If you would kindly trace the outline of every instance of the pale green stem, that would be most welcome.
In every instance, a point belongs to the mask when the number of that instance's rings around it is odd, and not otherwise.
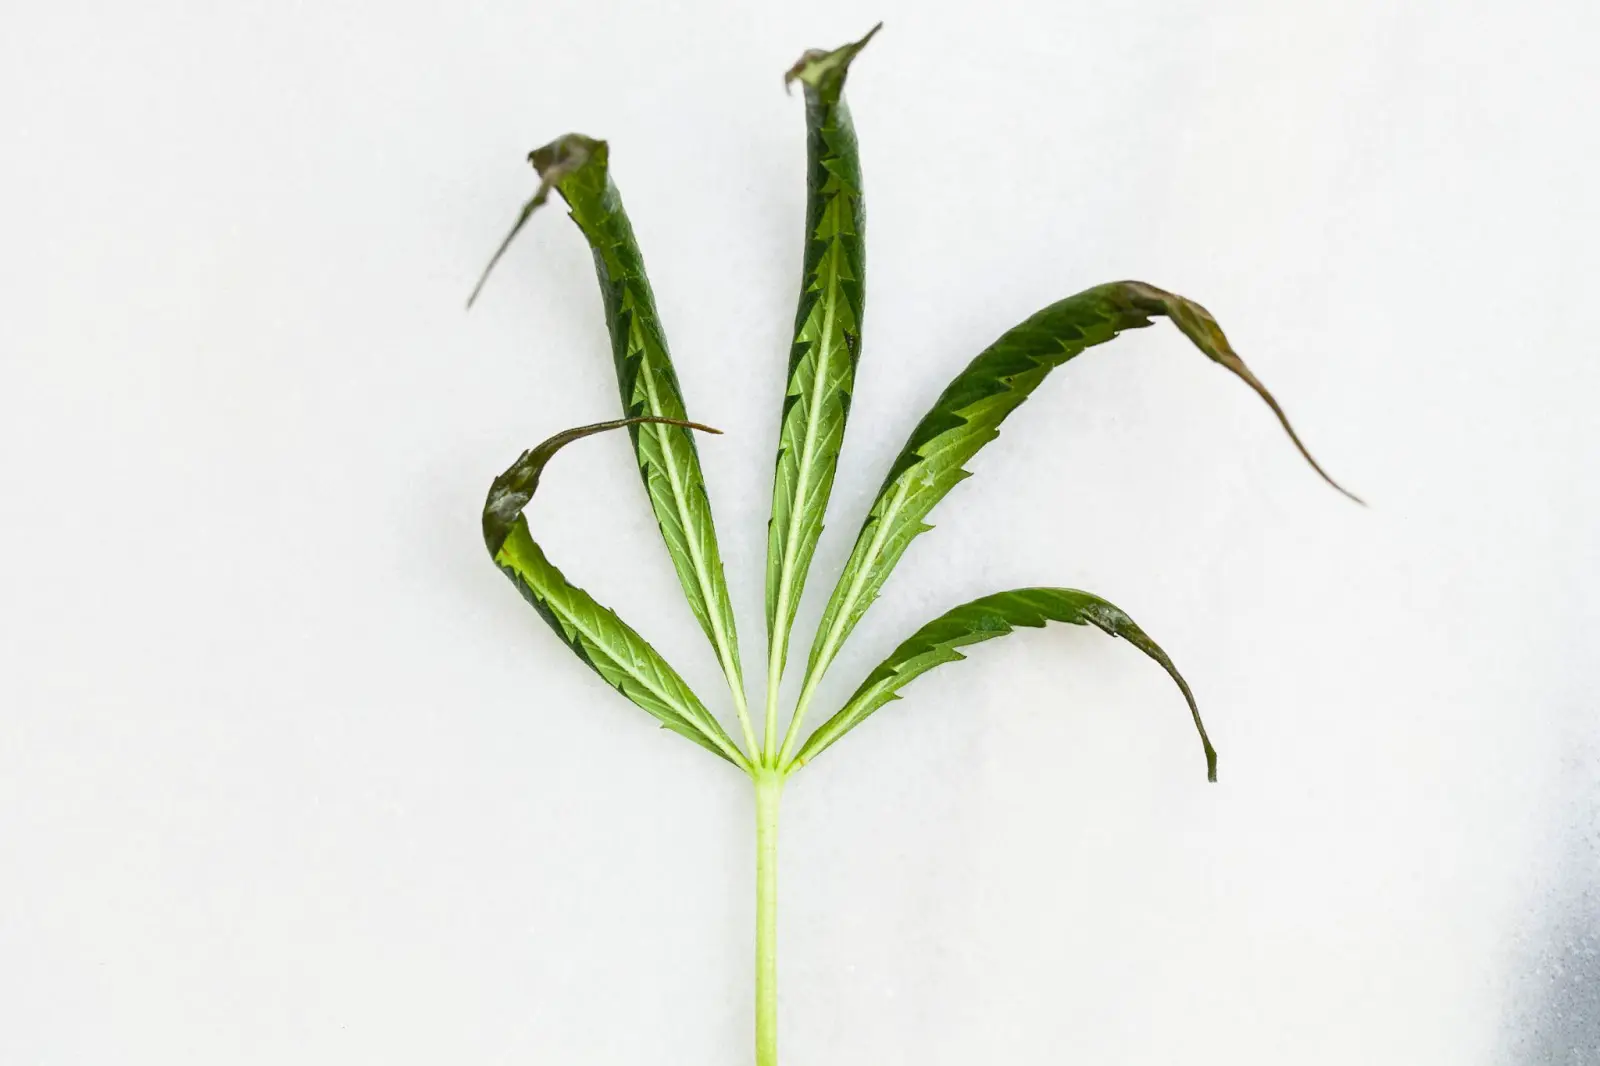
[[[777,972],[776,968],[777,838],[780,799],[784,781],[783,776],[771,770],[756,769],[752,774],[755,784],[757,871],[756,928],[756,1066],[777,1066]]]

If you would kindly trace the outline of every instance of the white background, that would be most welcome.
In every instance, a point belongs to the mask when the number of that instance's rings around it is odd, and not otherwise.
[[[960,600],[1020,583],[1079,586],[1110,596],[1162,641],[1194,684],[1221,752],[1221,783],[1209,787],[1185,711],[1166,679],[1129,647],[1067,626],[1019,634],[923,681],[795,780],[785,800],[781,932],[785,1064],[1571,1064],[1600,1062],[1600,745],[1596,742],[1597,492],[1597,17],[1591,3],[879,3],[176,4],[153,1],[11,10],[0,45],[0,627],[0,1061],[8,1064],[749,1063],[752,811],[747,783],[610,693],[549,634],[484,556],[477,515],[489,478],[548,432],[615,413],[613,374],[586,247],[557,206],[534,221],[470,316],[462,298],[533,181],[525,151],[571,129],[609,138],[693,412],[728,432],[701,445],[751,676],[760,677],[765,529],[777,416],[802,250],[803,106],[778,81],[797,53],[888,23],[851,75],[870,212],[868,330],[845,457],[799,631],[802,644],[888,460],[947,379],[1002,330],[1046,303],[1099,282],[1137,276],[1210,306],[1327,467],[1373,503],[1351,506],[1305,469],[1256,398],[1161,325],[1085,355],[1042,387],[934,516],[825,686],[830,706],[915,625]],[[645,633],[711,699],[719,679],[661,548],[620,434],[574,446],[548,474],[534,527],[555,560]]]

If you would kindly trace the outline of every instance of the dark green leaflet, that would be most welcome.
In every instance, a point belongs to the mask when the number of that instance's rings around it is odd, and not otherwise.
[[[499,567],[567,645],[610,685],[672,730],[746,770],[749,765],[714,716],[660,654],[616,614],[567,581],[532,538],[523,511],[534,494],[545,465],[559,449],[574,440],[602,431],[633,426],[638,420],[630,419],[593,424],[562,432],[526,452],[491,485],[483,511],[483,533],[489,553]],[[678,425],[717,433],[709,427],[679,421]]]
[[[484,278],[552,188],[562,195],[593,251],[625,414],[670,420],[629,426],[644,485],[689,605],[714,648],[734,695],[742,723],[747,718],[735,623],[696,447],[688,431],[669,422],[686,418],[684,403],[634,233],[608,171],[607,143],[571,133],[529,154],[542,182],[485,271]]]
[[[842,91],[849,64],[877,29],[859,41],[831,52],[809,51],[786,77],[803,82],[806,107],[808,163],[808,198],[802,286],[795,323],[775,471],[766,586],[766,605],[769,642],[769,702],[774,696],[786,661],[788,637],[823,522],[842,444],[859,354],[864,301],[864,213],[856,138]],[[774,723],[769,719],[769,744],[776,744]]]
[[[1167,655],[1123,611],[1096,595],[1076,590],[1056,588],[1024,588],[993,594],[956,607],[922,627],[873,670],[840,711],[817,729],[808,739],[793,761],[795,768],[805,764],[886,703],[899,698],[897,690],[938,665],[966,658],[957,648],[1005,635],[1018,626],[1043,627],[1048,620],[1093,626],[1112,636],[1123,638],[1159,664],[1176,682],[1188,705],[1205,752],[1208,780],[1216,781],[1216,753],[1209,740],[1190,689]]]
[[[930,528],[922,519],[967,473],[963,465],[997,434],[1001,423],[1053,370],[1089,347],[1109,341],[1123,331],[1149,325],[1152,317],[1168,317],[1207,356],[1244,380],[1268,403],[1301,453],[1322,476],[1337,488],[1306,451],[1277,403],[1232,350],[1214,318],[1199,304],[1144,283],[1125,281],[1095,287],[1048,306],[1003,335],[956,377],[913,431],[886,478],[826,609],[810,653],[805,690],[812,690],[841,645],[870,604],[913,538]]]

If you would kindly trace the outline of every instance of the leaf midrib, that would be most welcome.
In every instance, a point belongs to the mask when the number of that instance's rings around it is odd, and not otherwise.
[[[675,697],[661,686],[659,681],[653,682],[648,674],[642,673],[637,665],[620,657],[600,633],[585,623],[584,618],[575,608],[574,604],[546,595],[544,599],[558,608],[577,634],[582,637],[591,648],[604,654],[623,674],[632,679],[664,705],[675,712],[684,722],[702,733],[722,750],[727,751],[727,744],[721,737],[720,730],[708,730],[708,723],[703,718],[710,716],[708,711],[697,711],[690,705],[684,703],[681,696]],[[592,601],[599,611],[607,610],[596,601]],[[627,625],[618,619],[618,625]]]
[[[822,417],[822,402],[829,379],[823,368],[831,363],[828,341],[833,332],[840,292],[838,269],[829,253],[840,238],[837,234],[829,243],[822,260],[827,261],[823,320],[819,337],[813,344],[813,384],[807,410],[807,424],[797,471],[795,488],[791,495],[790,517],[785,537],[784,555],[779,574],[779,583],[768,666],[768,692],[767,759],[776,755],[776,692],[781,679],[791,624],[788,609],[793,590],[799,539]]]
[[[684,533],[684,539],[712,632],[719,660],[743,722],[747,712],[741,674],[737,663],[733,660],[718,604],[691,519],[685,492],[675,463],[670,460],[672,455],[670,439],[673,427],[654,422],[648,431],[654,433],[662,450],[663,460],[662,465],[667,475],[677,516]],[[661,416],[663,411],[656,387],[655,367],[649,356],[648,348],[641,345],[641,371],[645,380],[646,397],[653,415]],[[753,743],[753,737],[747,735],[747,742]]]

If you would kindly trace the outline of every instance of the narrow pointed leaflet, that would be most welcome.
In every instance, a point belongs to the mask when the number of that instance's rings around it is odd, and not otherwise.
[[[1275,400],[1232,349],[1214,318],[1199,304],[1142,282],[1124,281],[1095,287],[1046,307],[1000,337],[957,376],[915,428],[884,481],[828,603],[811,648],[805,680],[779,762],[786,765],[798,739],[799,727],[815,688],[850,632],[869,607],[913,538],[931,528],[923,518],[960,481],[970,475],[963,465],[998,435],[1000,423],[1058,367],[1088,348],[1109,341],[1125,330],[1149,326],[1153,317],[1168,317],[1201,352],[1245,381],[1270,407],[1303,456],[1325,480],[1349,497],[1311,458]]]
[[[697,449],[689,431],[676,424],[688,416],[635,235],[609,172],[607,142],[572,133],[532,152],[529,158],[541,178],[539,189],[524,208],[484,274],[484,279],[528,219],[553,189],[560,193],[592,250],[611,341],[624,414],[629,417],[652,416],[629,427],[642,479],[665,543],[692,612],[712,644],[730,688],[747,744],[755,751],[755,738],[748,716],[735,623]]]
[[[766,757],[770,762],[777,750],[777,701],[792,625],[823,523],[843,440],[859,354],[864,301],[864,213],[856,138],[843,94],[849,64],[877,31],[876,27],[861,40],[833,51],[808,51],[786,76],[786,82],[803,82],[807,121],[808,187],[805,253],[775,468],[773,500],[769,531],[766,607],[769,648],[765,731]]]
[[[1044,627],[1049,620],[1096,627],[1109,635],[1125,639],[1162,667],[1178,686],[1188,706],[1205,754],[1208,780],[1216,780],[1216,752],[1211,745],[1189,686],[1164,652],[1121,609],[1095,595],[1077,590],[1056,588],[1023,588],[989,595],[956,607],[925,625],[880,663],[845,703],[844,707],[812,734],[791,761],[795,770],[807,763],[886,703],[900,698],[898,690],[936,666],[967,658],[957,649],[1008,634],[1017,626]]]
[[[677,672],[635,630],[583,590],[572,585],[533,540],[524,511],[536,491],[543,469],[558,450],[574,440],[603,431],[634,426],[642,419],[624,419],[578,427],[554,436],[524,454],[491,484],[482,515],[485,544],[498,567],[576,655],[621,694],[659,720],[665,726],[747,771],[750,765],[716,719]],[[675,426],[718,433],[712,428],[679,420]]]

